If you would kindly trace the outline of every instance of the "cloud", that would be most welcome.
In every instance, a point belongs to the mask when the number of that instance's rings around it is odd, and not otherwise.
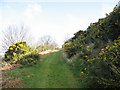
[[[25,10],[24,15],[26,15],[28,17],[32,17],[36,15],[39,15],[42,11],[41,6],[37,4],[31,4],[33,5],[28,5],[26,9]]]

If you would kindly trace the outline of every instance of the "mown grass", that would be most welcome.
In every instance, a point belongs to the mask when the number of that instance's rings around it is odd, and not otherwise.
[[[76,78],[74,76],[68,65],[64,62],[61,52],[62,51],[57,51],[50,54],[50,55],[40,60],[42,61],[40,62],[39,63],[35,65],[30,67],[20,68],[12,71],[8,71],[6,72],[6,76],[4,77],[12,77],[13,81],[16,78],[20,78],[22,81],[22,83],[20,87],[25,88],[75,88],[79,87],[79,83],[78,83]]]

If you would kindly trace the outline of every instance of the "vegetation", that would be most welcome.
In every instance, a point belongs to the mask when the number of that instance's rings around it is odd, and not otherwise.
[[[12,64],[14,68],[18,63],[19,65],[20,66],[24,68],[18,68],[15,70],[11,71],[7,71],[3,72],[3,82],[2,84],[4,88],[15,88],[19,87],[26,88],[80,88],[112,88],[119,89],[120,87],[120,2],[113,10],[110,14],[106,14],[106,17],[104,18],[99,19],[98,22],[92,23],[90,25],[87,29],[88,30],[81,30],[75,33],[73,37],[69,39],[63,44],[62,48],[63,52],[58,51],[48,54],[49,56],[41,58],[40,57],[39,53],[48,50],[53,50],[57,48],[57,44],[52,40],[50,36],[47,36],[41,37],[40,41],[38,42],[38,46],[35,48],[27,45],[26,41],[22,41],[26,35],[26,33],[22,33],[22,29],[24,32],[24,30],[23,26],[18,34],[21,36],[16,39],[15,40],[16,34],[13,30],[14,33],[9,37],[9,31],[6,35],[5,33],[5,38],[6,40],[4,44],[5,49],[7,48],[9,44],[11,44],[7,50],[4,54],[5,56],[2,60],[6,63]],[[1,77],[2,76],[0,72],[0,79]],[[5,70],[0,68],[0,70]],[[6,42],[10,40],[10,42]]]
[[[4,77],[5,81],[6,79],[7,78],[9,79],[9,84],[7,85],[8,82],[3,86],[6,87],[8,86],[8,88],[14,87],[16,87],[11,85],[12,82],[15,81],[13,85],[15,85],[16,83],[17,87],[16,88],[46,88],[75,88],[79,87],[79,83],[78,83],[76,78],[75,78],[68,65],[64,62],[61,51],[58,51],[51,53],[50,56],[44,57],[46,58],[41,59],[41,62],[31,67],[19,68],[13,71],[4,72],[3,74],[5,74]],[[7,77],[10,77],[11,78],[9,78]]]
[[[118,4],[111,13],[104,18],[98,20],[98,22],[90,24],[90,25],[85,32],[81,30],[74,34],[74,37],[73,37],[64,43],[63,47],[65,54],[66,52],[67,57],[71,59],[71,58],[76,56],[77,54],[77,59],[72,61],[72,63],[73,69],[75,73],[80,79],[81,85],[80,87],[92,87],[96,88],[101,87],[108,88],[112,87],[113,88],[120,88],[120,55],[120,28],[120,5]]]
[[[52,37],[48,35],[46,36],[41,37],[39,41],[38,42],[39,45],[38,45],[36,49],[39,51],[37,52],[42,52],[48,50],[55,50],[58,46],[56,42],[55,44],[55,42],[52,38]]]
[[[23,66],[28,66],[36,63],[40,58],[38,52],[37,54],[37,50],[28,46],[27,47],[26,41],[22,41],[15,43],[9,46],[9,48],[5,53],[5,57],[4,61],[5,61],[11,64],[19,64]]]
[[[19,25],[21,26],[17,25],[19,26],[15,25],[11,25],[9,26],[4,30],[2,30],[2,34],[1,37],[2,35],[1,39],[2,47],[2,51],[4,51],[4,52],[8,49],[11,44],[16,43],[20,41],[24,41],[22,40],[28,41],[28,44],[31,44],[32,38],[30,35],[28,28],[24,25]]]

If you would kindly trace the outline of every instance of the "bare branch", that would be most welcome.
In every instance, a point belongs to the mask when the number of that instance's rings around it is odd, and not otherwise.
[[[29,33],[28,35],[28,29],[23,25],[19,26],[21,27],[16,26],[12,26],[6,27],[8,28],[3,31],[2,32],[2,38],[1,36],[2,40],[2,45],[3,51],[6,51],[10,44],[11,45],[13,43],[14,43],[24,40],[29,41],[30,39],[29,35],[28,37]]]

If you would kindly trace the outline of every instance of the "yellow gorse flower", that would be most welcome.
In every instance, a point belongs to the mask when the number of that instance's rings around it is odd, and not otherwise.
[[[10,48],[10,50],[13,50],[13,48]]]
[[[84,74],[84,72],[81,72],[81,74]]]

